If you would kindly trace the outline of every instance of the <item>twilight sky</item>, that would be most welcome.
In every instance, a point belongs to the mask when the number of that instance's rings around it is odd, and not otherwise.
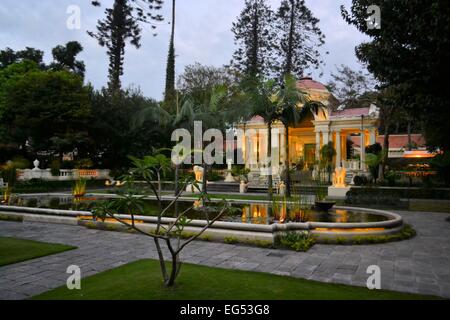
[[[104,8],[111,5],[114,0],[102,0],[102,8],[91,7],[89,0],[0,0],[0,48],[10,47],[17,51],[27,46],[44,50],[46,63],[51,61],[51,48],[75,39],[83,45],[84,50],[78,57],[86,63],[86,80],[92,83],[98,89],[107,83],[107,70],[108,64],[105,49],[99,46],[96,41],[87,35],[86,30],[95,30],[96,21],[104,16]],[[196,62],[217,66],[229,63],[234,50],[233,35],[230,30],[233,23],[243,7],[244,0],[177,0],[176,60],[177,75],[182,72],[185,65]],[[153,37],[151,30],[146,26],[142,41],[142,47],[138,50],[130,46],[126,48],[125,70],[122,82],[124,86],[134,85],[140,87],[144,94],[160,100],[164,89],[165,69],[170,31],[170,1],[166,0],[165,9],[161,12],[167,19],[158,26],[158,36]],[[339,8],[341,3],[350,8],[351,0],[306,0],[307,5],[320,20],[320,26],[326,37],[322,52],[329,51],[329,55],[324,55],[323,77],[319,79],[318,72],[313,74],[314,78],[325,83],[336,65],[346,64],[356,69],[360,68],[354,53],[355,46],[368,39],[353,27],[346,24],[341,17]],[[65,24],[69,16],[66,12],[68,5],[78,5],[81,10],[81,30],[69,30]],[[278,7],[279,0],[269,0],[273,7]]]

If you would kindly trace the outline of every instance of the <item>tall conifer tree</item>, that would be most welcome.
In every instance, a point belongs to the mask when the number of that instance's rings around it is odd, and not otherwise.
[[[277,24],[276,28],[279,39],[276,49],[277,61],[274,71],[281,80],[287,74],[293,74],[297,79],[303,77],[306,69],[311,68],[318,69],[322,63],[318,49],[324,42],[325,37],[318,26],[319,21],[305,4],[305,0],[283,0],[277,12],[276,17]]]
[[[266,0],[246,0],[244,8],[238,18],[237,21],[233,23],[232,30],[237,48],[233,55],[233,59],[231,65],[244,76],[249,76],[253,77],[262,76],[269,76],[272,70],[273,52],[273,46],[275,42],[275,34],[273,28],[273,21],[274,15]]]
[[[162,8],[163,0],[114,0],[113,7],[105,10],[106,17],[102,20],[98,21],[96,32],[88,31],[89,35],[98,40],[99,44],[107,47],[107,53],[109,57],[108,83],[108,87],[111,92],[117,92],[121,90],[121,83],[120,78],[123,74],[123,68],[125,49],[127,41],[136,48],[140,48],[142,31],[140,23],[150,24],[152,29],[156,28],[155,22],[164,20],[160,14],[153,13]],[[100,1],[92,1],[93,6],[100,6]]]

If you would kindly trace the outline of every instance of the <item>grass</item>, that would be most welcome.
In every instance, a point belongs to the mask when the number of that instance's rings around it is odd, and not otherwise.
[[[7,237],[0,237],[0,266],[2,266],[27,260],[45,256],[52,254],[74,249],[77,247],[75,247],[66,245],[49,243],[40,242],[29,240],[19,239]]]
[[[69,290],[64,286],[33,297],[38,300],[99,300],[106,299],[117,300],[121,299],[138,300],[146,299],[153,300],[177,299],[196,300],[228,300],[232,299],[243,300],[265,299],[284,300],[311,299],[435,299],[437,297],[417,295],[381,290],[369,290],[365,288],[312,281],[263,273],[222,269],[188,264],[184,264],[176,286],[172,288],[165,288],[162,284],[158,261],[154,260],[141,260],[83,279],[81,283],[81,290]]]

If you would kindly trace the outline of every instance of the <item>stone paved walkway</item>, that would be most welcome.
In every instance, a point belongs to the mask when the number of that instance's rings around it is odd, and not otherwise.
[[[218,267],[258,271],[328,282],[365,286],[367,278],[366,270],[369,265],[378,264],[381,269],[381,284],[383,289],[438,295],[450,298],[450,223],[444,220],[449,214],[418,212],[399,212],[408,223],[412,224],[419,234],[414,239],[387,244],[352,246],[324,245],[316,245],[306,253],[197,241],[185,249],[182,259],[186,262]],[[93,230],[77,226],[37,223],[21,223],[0,221],[0,236],[6,236],[72,245],[77,246],[78,249],[31,260],[6,266],[0,267],[0,299],[23,299],[65,284],[68,274],[65,273],[68,266],[74,264],[80,266],[84,277],[143,258],[156,258],[155,250],[151,240],[141,235]]]

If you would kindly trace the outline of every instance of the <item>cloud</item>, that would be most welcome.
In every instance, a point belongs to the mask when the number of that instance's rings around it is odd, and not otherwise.
[[[113,0],[103,0],[103,8],[95,8],[86,0],[1,0],[0,5],[0,48],[10,47],[18,51],[26,46],[38,48],[45,51],[45,61],[51,61],[51,47],[77,39],[85,48],[80,57],[86,64],[86,80],[90,82],[97,88],[106,85],[108,64],[105,48],[100,47],[95,40],[87,35],[86,30],[95,30],[96,21],[104,16],[104,7],[111,6]],[[181,73],[186,65],[196,62],[219,66],[229,63],[234,50],[233,35],[230,30],[233,23],[243,7],[244,0],[178,0],[177,5],[176,37],[177,73]],[[142,47],[138,50],[127,45],[125,60],[125,73],[122,80],[124,86],[134,85],[139,86],[146,95],[158,99],[162,97],[164,86],[166,62],[170,32],[170,1],[166,0],[163,13],[167,20],[158,25],[158,36],[154,37],[148,27],[145,30],[142,41]],[[354,47],[367,39],[353,27],[346,24],[340,15],[339,5],[343,4],[348,8],[351,4],[351,0],[306,0],[307,5],[320,20],[320,26],[326,37],[326,43],[321,52],[330,51],[329,55],[323,56],[326,64],[323,69],[324,77],[318,80],[326,82],[335,66],[343,63],[355,68],[359,67],[354,52]],[[69,30],[66,26],[67,15],[66,10],[69,5],[79,5],[81,9],[81,30]],[[270,0],[271,5],[275,8],[280,1]],[[318,78],[318,72],[314,72],[313,76]]]

